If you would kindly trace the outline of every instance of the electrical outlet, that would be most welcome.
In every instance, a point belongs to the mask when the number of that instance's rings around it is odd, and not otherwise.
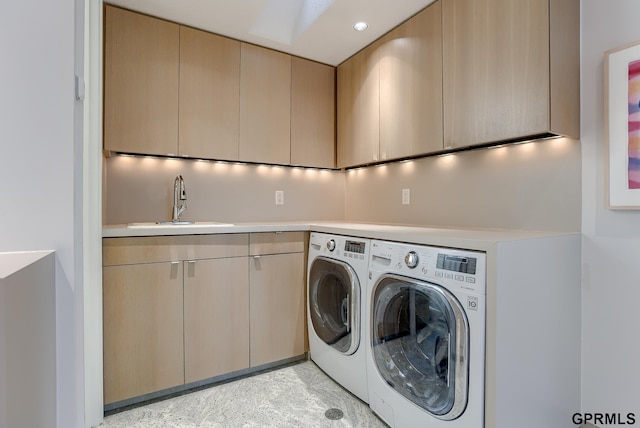
[[[278,205],[284,205],[284,191],[280,190],[276,190],[278,191],[275,191],[275,204]]]
[[[409,205],[410,203],[410,189],[402,189],[402,204],[405,205]]]

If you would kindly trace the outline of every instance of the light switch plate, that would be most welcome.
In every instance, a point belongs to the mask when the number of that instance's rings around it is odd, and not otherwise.
[[[410,203],[410,189],[402,189],[402,204],[405,205],[409,205]]]
[[[275,204],[278,205],[284,205],[284,191],[280,190],[276,190],[278,191],[275,191]]]

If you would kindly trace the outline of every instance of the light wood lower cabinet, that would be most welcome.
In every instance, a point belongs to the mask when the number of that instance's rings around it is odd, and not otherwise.
[[[251,312],[250,334],[251,342],[251,357],[250,362],[252,367],[304,354],[304,253],[290,253],[253,257],[250,263],[250,290]]]
[[[288,232],[286,233],[250,233],[250,264],[249,268],[250,288],[250,346],[251,352],[250,365],[254,367],[305,354],[305,332],[306,328],[305,317],[305,244],[303,232]]]
[[[188,383],[247,368],[249,367],[249,302],[248,261],[247,257],[185,261],[184,286],[184,312],[185,382]]]
[[[115,407],[142,399],[145,395],[210,379],[222,375],[302,355],[305,351],[305,232],[267,233],[107,238],[103,240],[104,403]]]
[[[111,403],[184,384],[183,321],[183,264],[166,262],[144,264],[107,266],[103,268],[104,366],[104,403]]]

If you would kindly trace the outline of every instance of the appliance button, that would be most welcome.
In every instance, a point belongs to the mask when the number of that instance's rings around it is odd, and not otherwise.
[[[445,273],[445,278],[448,279],[453,279],[453,274],[449,273]]]
[[[455,275],[455,279],[458,281],[464,281],[464,276],[462,275]]]
[[[471,283],[475,283],[475,278],[473,277],[466,277],[466,282]]]
[[[336,243],[334,239],[330,239],[326,244],[327,249],[330,251],[334,251],[336,247]]]
[[[408,267],[412,269],[416,267],[418,265],[419,259],[418,255],[415,251],[411,251],[405,255],[405,263]]]
[[[443,273],[439,271],[436,271],[436,277],[441,278],[443,277]]]

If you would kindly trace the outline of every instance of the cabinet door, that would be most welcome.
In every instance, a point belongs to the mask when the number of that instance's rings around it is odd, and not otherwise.
[[[292,57],[291,108],[291,165],[297,165],[330,168],[335,168],[335,68],[330,66],[303,59],[296,57]]]
[[[290,164],[290,158],[291,56],[278,52],[252,45],[241,43],[240,105],[240,159],[243,161],[278,164]]]
[[[248,261],[247,257],[239,257],[185,262],[184,290],[185,354],[185,383],[194,382],[249,367],[249,290]]]
[[[376,42],[338,66],[337,73],[337,127],[338,167],[344,167],[368,163],[379,160],[379,122],[380,118],[379,103],[379,86],[378,47],[380,42]]]
[[[179,25],[109,6],[105,6],[104,92],[104,150],[134,153],[166,155],[176,155],[178,151],[178,95],[179,63]]]
[[[205,32],[181,26],[180,31],[179,150],[181,156],[201,158],[233,160],[238,160],[239,128],[240,46],[240,42]]]
[[[385,160],[417,155],[438,151],[443,149],[442,103],[442,41],[441,2],[436,2],[385,36],[381,40],[380,56],[380,159]]]
[[[253,367],[301,355],[305,352],[304,346],[305,328],[304,295],[305,286],[304,281],[304,253],[288,253],[265,256],[256,256],[250,259],[250,344],[251,354],[250,363]]]
[[[152,263],[133,265],[103,267],[104,371],[104,400],[107,404],[184,384],[183,331],[183,276],[181,263]]]
[[[546,132],[549,128],[549,11],[548,0],[443,0],[444,116],[445,147],[461,147],[509,139]]]

